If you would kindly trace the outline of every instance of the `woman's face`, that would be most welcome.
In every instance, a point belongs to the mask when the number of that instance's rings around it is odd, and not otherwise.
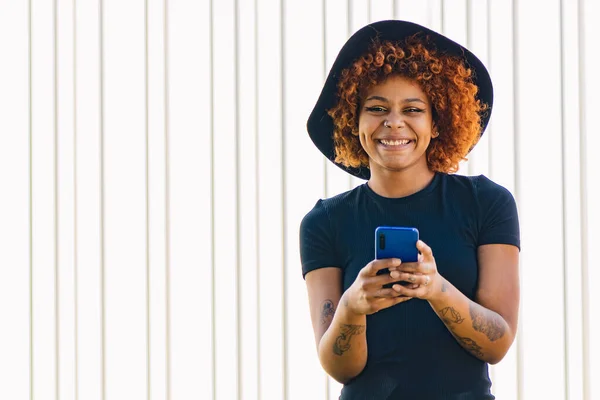
[[[359,114],[359,124],[358,128],[361,145],[368,155],[371,174],[386,170],[392,172],[412,169],[416,172],[423,168],[427,169],[426,150],[430,142],[433,129],[431,102],[416,82],[401,76],[391,76],[380,84],[370,88],[367,92]]]

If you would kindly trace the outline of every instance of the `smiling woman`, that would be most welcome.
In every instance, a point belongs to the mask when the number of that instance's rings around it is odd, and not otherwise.
[[[331,161],[354,176],[368,179],[367,183],[331,198],[318,201],[302,220],[300,231],[300,251],[318,354],[322,367],[330,376],[344,384],[340,399],[493,399],[487,365],[501,361],[516,336],[519,299],[519,224],[515,200],[509,191],[482,175],[472,177],[451,175],[479,139],[487,124],[492,103],[492,85],[485,67],[469,50],[422,26],[402,21],[381,21],[359,30],[340,51],[307,124],[311,139]],[[415,248],[421,253],[416,262],[395,258],[373,259],[374,234],[379,226],[411,227],[420,234]]]
[[[393,75],[380,84],[372,86],[367,92],[366,99],[360,113],[357,133],[363,150],[371,161],[370,169],[397,171],[411,169],[427,170],[426,152],[435,129],[433,122],[430,103],[427,96],[415,82],[399,75]]]
[[[369,48],[368,52],[354,62],[352,66],[343,70],[338,85],[339,102],[328,111],[335,124],[334,134],[336,157],[335,161],[347,166],[359,167],[368,165],[368,155],[358,142],[358,119],[364,111],[366,106],[377,106],[366,100],[383,100],[371,92],[374,87],[383,83],[391,77],[401,76],[405,78],[405,84],[412,87],[417,94],[415,98],[426,105],[428,113],[433,120],[439,140],[428,148],[427,155],[428,164],[432,170],[442,172],[455,172],[458,168],[458,164],[478,141],[481,131],[480,114],[488,105],[482,102],[476,97],[478,88],[472,81],[472,72],[459,57],[448,54],[439,54],[434,45],[428,37],[423,35],[414,35],[406,38],[403,43],[381,42],[377,38]],[[384,107],[375,108],[382,116],[389,108],[389,104]],[[417,112],[420,108],[413,108],[411,112]]]

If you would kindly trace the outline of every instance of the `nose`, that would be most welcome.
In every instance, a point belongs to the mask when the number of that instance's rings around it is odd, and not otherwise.
[[[405,124],[401,114],[400,114],[393,112],[389,114],[387,118],[384,122],[384,126],[387,128],[392,128],[399,129],[404,128]]]

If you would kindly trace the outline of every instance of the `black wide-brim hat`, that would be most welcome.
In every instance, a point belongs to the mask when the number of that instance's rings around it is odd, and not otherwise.
[[[466,48],[442,35],[430,29],[412,22],[396,20],[387,20],[372,23],[362,28],[352,35],[341,49],[330,71],[317,102],[307,121],[307,130],[313,142],[326,157],[336,165],[352,175],[364,179],[370,179],[370,170],[365,167],[359,168],[347,167],[341,164],[335,163],[335,155],[333,134],[334,128],[333,119],[328,115],[327,111],[335,106],[338,100],[338,90],[337,85],[343,70],[350,67],[352,63],[368,50],[374,39],[385,40],[396,42],[418,33],[428,36],[436,47],[439,53],[455,55],[462,58],[465,62],[466,66],[472,70],[473,82],[478,88],[477,98],[489,107],[481,115],[481,135],[483,134],[490,118],[493,102],[493,87],[488,71],[480,60]]]

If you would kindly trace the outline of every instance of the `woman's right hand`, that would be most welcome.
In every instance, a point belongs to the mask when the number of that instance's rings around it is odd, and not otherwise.
[[[400,295],[397,291],[391,288],[383,288],[384,285],[398,281],[399,271],[377,275],[378,271],[387,268],[392,268],[396,269],[401,263],[399,259],[392,258],[384,259],[374,260],[361,269],[353,284],[344,293],[341,299],[341,303],[348,308],[350,312],[359,315],[367,315],[375,313],[381,310],[406,301],[412,298]]]

